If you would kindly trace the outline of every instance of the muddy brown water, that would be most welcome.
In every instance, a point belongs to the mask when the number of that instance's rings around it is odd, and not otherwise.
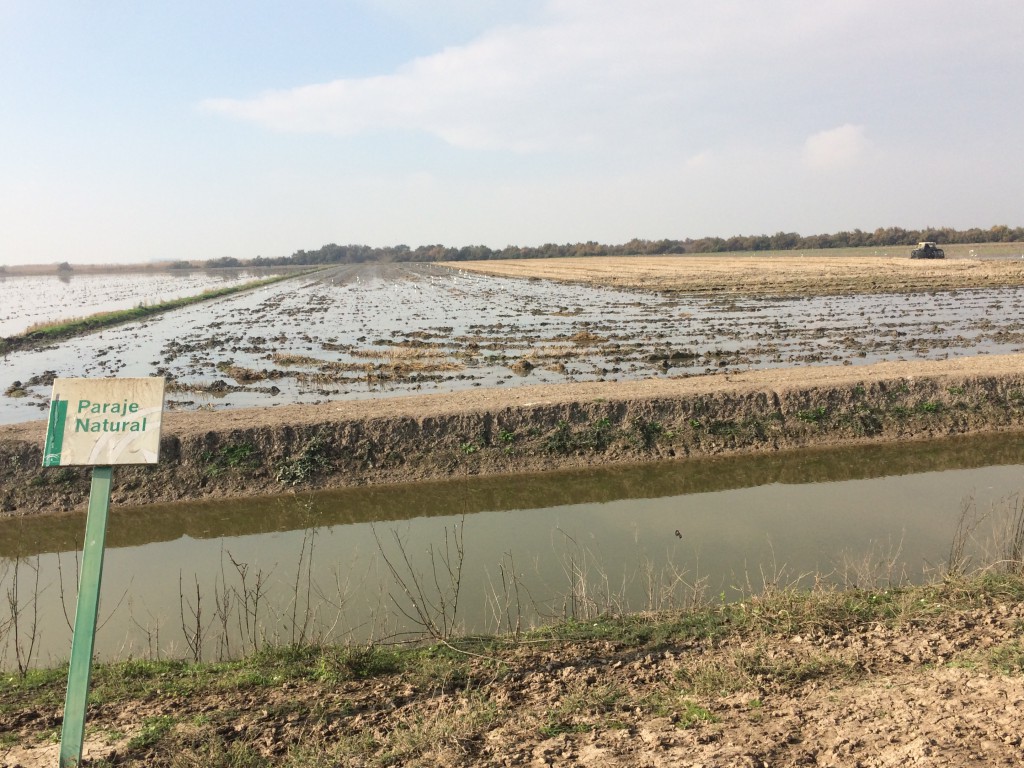
[[[670,608],[688,603],[696,590],[706,599],[732,599],[772,584],[808,583],[814,573],[836,584],[870,586],[926,579],[942,570],[965,508],[982,516],[969,545],[976,558],[996,554],[1006,515],[1014,511],[1024,475],[1024,435],[993,435],[909,444],[792,452],[518,477],[493,477],[236,501],[112,510],[97,645],[99,658],[194,656],[197,625],[204,659],[230,657],[269,642],[409,639],[423,634],[424,623],[409,598],[415,597],[438,627],[470,632],[501,631],[571,616],[584,619],[602,612]],[[39,609],[32,663],[50,665],[67,657],[84,515],[0,520],[0,580],[7,595],[17,575],[24,649],[30,617]],[[463,554],[457,612],[448,567],[457,564]],[[0,648],[5,669],[16,665],[11,634]]]

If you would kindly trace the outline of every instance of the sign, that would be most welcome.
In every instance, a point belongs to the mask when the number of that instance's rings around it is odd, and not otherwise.
[[[158,462],[165,381],[161,378],[112,378],[106,379],[58,378],[54,380],[43,459],[43,467],[77,465],[108,466],[120,464],[149,464]]]
[[[60,744],[59,768],[78,768],[82,759],[86,709],[96,629],[113,468],[116,464],[149,464],[158,462],[165,382],[163,378],[58,379],[54,379],[42,466],[93,465],[93,473],[88,512]]]

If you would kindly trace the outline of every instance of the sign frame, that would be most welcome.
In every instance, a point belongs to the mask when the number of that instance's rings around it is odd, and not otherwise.
[[[55,378],[53,385],[42,466],[109,466],[121,464],[145,464],[158,463],[165,383],[164,378]]]

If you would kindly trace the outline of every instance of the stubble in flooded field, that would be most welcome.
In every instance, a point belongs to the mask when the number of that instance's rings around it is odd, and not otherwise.
[[[541,279],[511,279],[429,264],[348,266],[180,310],[140,323],[109,329],[40,350],[11,353],[5,362],[3,388],[8,391],[0,417],[8,423],[40,418],[54,376],[165,376],[170,408],[232,407],[369,398],[417,392],[454,392],[468,388],[601,381],[626,381],[812,365],[854,365],[885,360],[920,360],[1017,351],[1024,346],[1024,301],[1013,287],[944,291],[777,297],[728,292],[709,294],[606,286]],[[531,262],[529,267],[555,269],[558,265]]]

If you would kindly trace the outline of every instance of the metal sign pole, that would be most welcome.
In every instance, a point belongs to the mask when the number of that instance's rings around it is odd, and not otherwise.
[[[80,764],[82,757],[86,708],[91,672],[98,608],[113,467],[109,466],[96,466],[93,471],[82,564],[78,594],[62,729],[59,764],[60,768],[73,768]]]

